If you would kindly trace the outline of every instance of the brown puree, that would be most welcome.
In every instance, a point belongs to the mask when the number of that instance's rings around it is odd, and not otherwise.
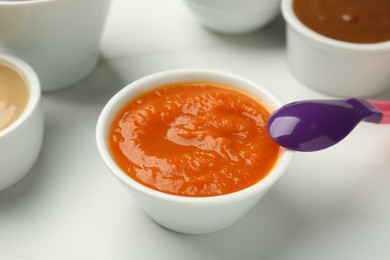
[[[308,27],[318,33],[337,40],[355,43],[376,43],[390,41],[390,0],[294,0],[293,5],[294,12],[300,21]]]
[[[5,64],[0,62],[0,131],[11,125],[24,111],[28,103],[29,93],[26,82],[23,76],[16,70],[9,66]]]

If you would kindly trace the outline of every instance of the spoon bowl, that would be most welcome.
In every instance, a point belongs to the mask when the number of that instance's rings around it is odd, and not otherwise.
[[[362,121],[380,124],[390,123],[390,102],[382,102],[351,98],[352,99],[328,100],[310,100],[294,102],[283,106],[272,114],[268,122],[268,131],[272,139],[280,145],[288,149],[297,151],[308,152],[322,150],[334,145],[342,140]]]

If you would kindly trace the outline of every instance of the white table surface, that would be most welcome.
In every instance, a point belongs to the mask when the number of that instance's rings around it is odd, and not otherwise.
[[[202,27],[180,0],[114,0],[101,44],[102,58],[95,70],[84,80],[66,89],[44,94],[43,101],[45,116],[45,135],[42,152],[31,172],[18,184],[0,193],[0,259],[181,259],[353,259],[390,259],[390,126],[381,126],[362,123],[341,143],[327,150],[314,153],[297,153],[287,171],[270,192],[243,219],[226,230],[208,235],[194,236],[175,233],[158,226],[143,213],[124,189],[104,166],[98,154],[95,142],[95,124],[100,111],[112,95],[127,84],[143,76],[166,69],[196,67],[220,69],[236,73],[251,79],[266,87],[286,102],[309,98],[330,98],[310,89],[295,79],[288,69],[285,58],[285,24],[281,17],[265,28],[254,33],[240,36],[228,36],[214,33]],[[390,90],[373,98],[390,100]]]

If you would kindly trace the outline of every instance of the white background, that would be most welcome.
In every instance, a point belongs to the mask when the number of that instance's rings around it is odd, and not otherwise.
[[[226,70],[246,77],[257,82],[270,90],[285,102],[311,98],[330,98],[303,85],[289,72],[285,58],[285,23],[281,17],[262,30],[241,36],[228,36],[215,33],[202,27],[180,0],[114,0],[101,43],[102,58],[95,70],[85,79],[71,87],[42,95],[45,117],[45,135],[42,152],[36,164],[29,174],[18,184],[0,193],[0,259],[191,259],[286,259],[290,260],[315,259],[390,259],[390,127],[362,123],[341,143],[327,150],[314,153],[297,153],[286,173],[258,205],[240,221],[224,231],[202,236],[192,236],[175,233],[160,227],[147,217],[105,167],[98,154],[95,142],[95,127],[97,118],[105,103],[121,88],[140,77],[166,69],[199,67]],[[390,91],[371,98],[390,99]]]

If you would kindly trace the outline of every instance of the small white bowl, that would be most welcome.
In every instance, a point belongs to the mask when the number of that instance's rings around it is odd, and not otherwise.
[[[100,56],[99,46],[111,0],[85,0],[81,2],[77,0],[1,0],[0,5],[0,51],[17,56],[24,60],[32,67],[39,77],[42,91],[51,91],[67,87],[74,84],[84,78],[95,68]]]
[[[1,54],[0,57],[0,62],[7,64],[20,72],[27,82],[29,93],[29,97],[27,105],[23,113],[8,127],[0,131],[0,191],[5,189],[11,186],[23,178],[29,171],[34,164],[38,156],[42,146],[44,126],[43,112],[41,104],[41,90],[40,83],[36,74],[28,64],[18,58],[8,55]]]
[[[281,106],[281,102],[266,90],[255,83],[235,75],[228,73],[210,70],[194,69],[182,69],[162,72],[145,77],[130,84],[118,92],[106,105],[100,115],[97,123],[96,136],[97,146],[101,156],[107,167],[124,186],[143,210],[155,221],[166,228],[179,232],[191,234],[205,234],[226,228],[241,218],[256,204],[284,172],[292,158],[293,152],[283,149],[277,163],[269,174],[262,180],[253,186],[237,192],[225,195],[210,197],[186,197],[167,194],[146,187],[132,179],[121,170],[114,161],[109,151],[108,138],[108,133],[114,117],[123,106],[130,100],[141,93],[169,83],[188,81],[197,81],[216,82],[239,88],[261,99],[273,109]]]
[[[280,12],[280,0],[185,0],[185,3],[203,25],[215,31],[228,34],[238,34],[251,32],[264,26],[274,19]]]
[[[319,91],[336,96],[349,97],[353,96],[358,97],[370,96],[384,91],[390,87],[390,41],[381,43],[367,44],[350,43],[332,39],[317,33],[313,31],[300,22],[293,10],[293,0],[282,0],[282,14],[287,23],[287,58],[290,69],[296,77],[308,86]]]

